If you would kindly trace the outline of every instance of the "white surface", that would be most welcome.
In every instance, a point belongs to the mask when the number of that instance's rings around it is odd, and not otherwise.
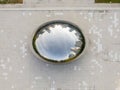
[[[120,11],[61,11],[63,12],[57,11],[4,11],[0,11],[0,90],[120,90]],[[37,29],[41,24],[47,21],[54,20],[58,20],[56,19],[61,19],[65,20],[70,21],[78,25],[83,31],[87,37],[88,41],[88,48],[85,54],[78,60],[74,62],[67,64],[57,65],[45,63],[37,59],[32,55],[29,43],[33,31]]]
[[[53,9],[58,8],[65,8],[63,9],[68,8],[73,8],[71,7],[80,8],[89,8],[87,9],[95,8],[95,9],[103,7],[101,8],[116,8],[120,7],[120,4],[118,3],[111,4],[107,4],[101,3],[102,4],[95,3],[95,0],[23,0],[23,4],[1,4],[0,6],[0,10],[4,8],[19,8],[17,9],[22,8],[40,8],[38,9],[43,8],[55,8]]]
[[[120,50],[120,10],[119,8],[120,4],[94,4],[94,0],[40,0],[42,1],[34,0],[24,0],[24,3],[19,5],[0,5],[0,63],[0,90],[120,90]],[[86,53],[78,60],[74,62],[67,64],[58,65],[45,63],[37,59],[31,52],[30,45],[29,43],[31,39],[32,33],[43,23],[52,20],[57,20],[60,19],[70,21],[78,25],[83,31],[88,40],[88,47]]]

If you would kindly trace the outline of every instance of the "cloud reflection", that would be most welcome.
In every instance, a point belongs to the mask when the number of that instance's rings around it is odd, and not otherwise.
[[[40,30],[38,37],[36,39],[35,44],[38,51],[40,55],[47,59],[57,61],[62,61],[67,60],[74,57],[78,54],[81,49],[81,45],[84,43],[81,41],[81,33],[76,30],[76,28],[72,27],[68,26],[70,25],[60,23],[59,25],[58,23],[56,24],[48,25],[48,26]]]

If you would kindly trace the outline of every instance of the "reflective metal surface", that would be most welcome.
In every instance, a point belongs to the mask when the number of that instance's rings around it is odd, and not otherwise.
[[[65,62],[73,60],[78,56],[81,54],[84,49],[85,45],[85,39],[81,31],[77,26],[65,21],[51,21],[53,22],[49,22],[43,25],[35,32],[32,43],[33,47],[33,48],[35,51],[38,56],[39,54],[39,57],[47,61],[54,62]]]

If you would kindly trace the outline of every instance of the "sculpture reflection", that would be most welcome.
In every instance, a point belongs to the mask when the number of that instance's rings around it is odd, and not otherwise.
[[[77,28],[72,25],[68,23],[64,23],[60,21],[60,22],[53,23],[49,24],[47,24],[43,27],[39,29],[36,33],[34,37],[33,45],[34,45],[36,50],[39,55],[40,56],[49,61],[55,61],[57,62],[66,61],[76,57],[77,55],[81,53],[83,49],[85,44],[83,35],[82,34],[78,29],[77,31]]]

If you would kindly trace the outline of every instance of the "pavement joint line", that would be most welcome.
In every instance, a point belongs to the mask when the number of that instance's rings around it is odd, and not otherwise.
[[[12,11],[16,11],[21,10],[25,11],[26,10],[31,11],[35,10],[33,11],[75,11],[88,10],[120,10],[120,7],[115,7],[108,6],[104,7],[46,7],[48,8],[44,7],[30,8],[21,8],[23,7],[17,8],[12,7],[14,8],[4,8],[6,7],[0,8],[0,11],[10,11],[8,10]]]

